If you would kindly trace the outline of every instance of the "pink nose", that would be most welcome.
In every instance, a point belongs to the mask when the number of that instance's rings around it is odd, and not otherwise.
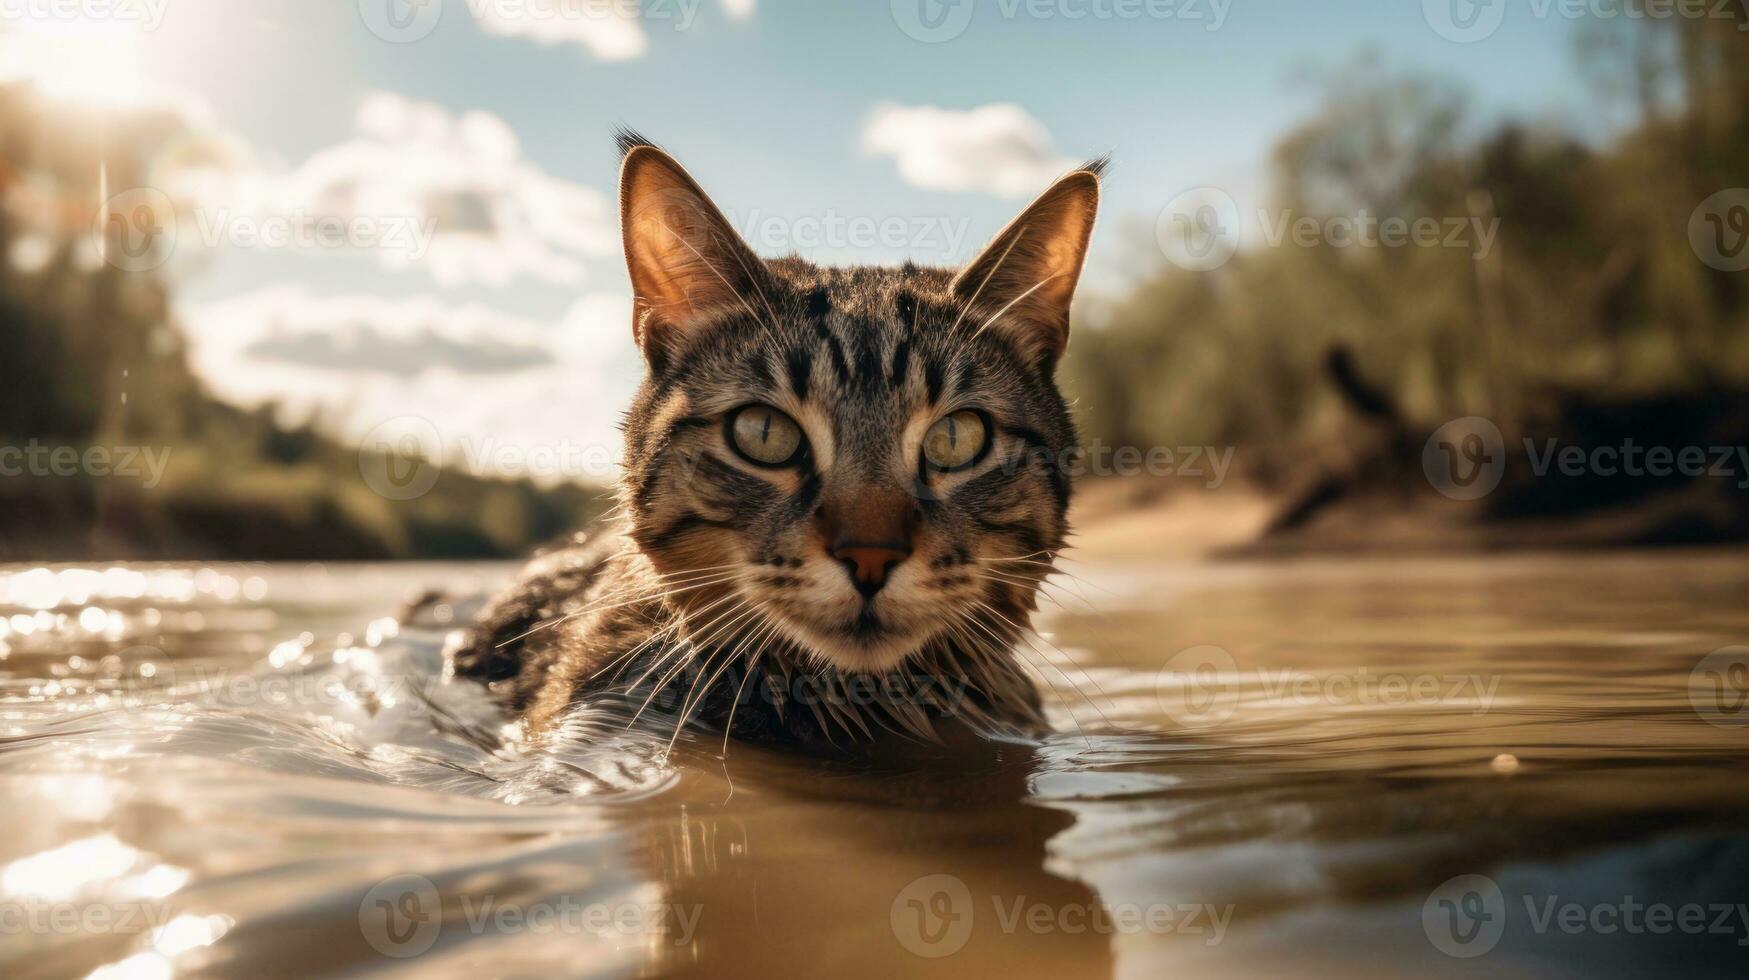
[[[871,597],[882,588],[891,570],[911,555],[909,547],[892,544],[867,544],[856,542],[847,542],[833,548],[832,556],[845,566],[859,592],[866,597]]]

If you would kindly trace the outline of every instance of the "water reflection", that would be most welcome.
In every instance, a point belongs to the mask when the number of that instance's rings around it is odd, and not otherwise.
[[[506,570],[468,567],[20,569],[0,579],[0,910],[26,925],[0,935],[6,976],[249,976],[289,971],[494,975],[926,975],[999,971],[1017,976],[1304,973],[1459,975],[1477,966],[1439,932],[1449,882],[1486,880],[1460,896],[1503,925],[1480,962],[1497,973],[1633,975],[1674,961],[1698,975],[1731,973],[1749,939],[1749,915],[1703,933],[1563,930],[1542,915],[1578,903],[1583,916],[1630,905],[1733,907],[1748,876],[1749,736],[1727,654],[1749,638],[1749,560],[1733,553],[1502,560],[1080,567],[1082,601],[1055,613],[1035,654],[1062,726],[1050,741],[851,768],[688,738],[670,758],[663,718],[628,731],[623,713],[598,705],[577,712],[557,742],[525,747],[478,689],[443,676],[444,631],[470,611],[463,601],[441,622],[402,624],[384,615],[429,586],[477,596]]]

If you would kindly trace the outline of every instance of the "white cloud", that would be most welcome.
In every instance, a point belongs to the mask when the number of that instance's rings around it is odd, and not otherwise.
[[[635,0],[465,0],[477,24],[485,33],[534,41],[544,45],[577,44],[602,61],[620,61],[638,58],[647,52],[649,44],[644,25],[647,20],[676,31],[691,29],[698,5],[696,0],[650,3],[641,8]],[[732,19],[745,20],[753,15],[757,0],[720,0],[725,11]]]
[[[547,45],[576,43],[601,60],[614,61],[637,58],[647,50],[648,44],[635,4],[593,0],[467,0],[480,28],[490,34],[531,40]]]
[[[294,412],[320,411],[343,437],[358,439],[387,420],[413,415],[434,423],[451,458],[483,470],[552,479],[608,480],[624,446],[617,425],[643,372],[632,340],[629,297],[604,293],[585,295],[552,321],[516,315],[477,304],[449,306],[429,296],[390,299],[368,296],[324,296],[306,285],[279,285],[182,310],[195,365],[225,398],[247,406],[276,401]],[[443,336],[452,349],[539,351],[543,362],[476,371],[451,363],[426,363],[418,371],[341,369],[306,358],[280,356],[284,350],[261,343],[274,337],[335,338],[343,345],[360,338],[417,340],[426,336]],[[575,462],[560,471],[519,470],[523,458],[552,459],[564,453]]]
[[[617,248],[614,211],[608,196],[594,189],[555,178],[524,158],[516,136],[501,118],[479,110],[453,114],[442,107],[379,91],[364,98],[357,111],[353,138],[318,152],[289,173],[197,171],[176,193],[199,199],[204,227],[182,230],[210,241],[213,228],[272,218],[295,221],[300,228],[328,221],[351,227],[362,221],[423,232],[396,235],[390,248],[351,240],[349,248],[366,247],[387,268],[423,267],[442,285],[477,283],[502,287],[521,277],[572,285],[584,279],[583,259],[611,255]],[[303,251],[344,251],[304,246]]]
[[[990,104],[967,111],[930,106],[902,106],[888,103],[877,106],[863,127],[862,148],[867,155],[893,157],[903,180],[923,189],[950,191],[978,191],[1005,197],[1021,197],[1042,191],[1052,179],[1073,168],[1079,161],[1057,154],[1045,126],[1019,106],[1009,103]]]

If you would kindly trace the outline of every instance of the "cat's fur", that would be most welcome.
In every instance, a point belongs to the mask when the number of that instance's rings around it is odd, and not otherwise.
[[[1025,733],[1043,726],[1038,699],[1015,649],[1065,535],[1076,434],[1052,376],[1068,335],[1068,309],[1093,224],[1103,160],[1063,177],[965,269],[819,267],[793,257],[767,262],[754,256],[692,179],[664,152],[629,132],[622,135],[621,224],[636,298],[633,328],[649,369],[624,423],[627,445],[618,515],[533,560],[518,582],[488,607],[454,654],[456,671],[487,680],[535,729],[550,724],[587,696],[612,693],[745,740],[786,744],[867,740],[888,731],[928,737],[958,725],[984,733]],[[801,465],[775,470],[754,466],[730,447],[725,414],[751,402],[774,405],[800,424],[810,449]],[[994,429],[986,457],[963,473],[930,473],[920,463],[920,440],[933,422],[963,408],[984,412]],[[855,588],[856,569],[833,548],[847,537],[900,539],[909,552],[871,598]]]

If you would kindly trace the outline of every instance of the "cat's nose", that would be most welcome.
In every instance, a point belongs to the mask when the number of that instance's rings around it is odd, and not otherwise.
[[[874,543],[846,542],[833,548],[831,555],[845,567],[858,591],[866,598],[872,598],[884,585],[893,568],[910,556],[910,547],[894,543]]]

